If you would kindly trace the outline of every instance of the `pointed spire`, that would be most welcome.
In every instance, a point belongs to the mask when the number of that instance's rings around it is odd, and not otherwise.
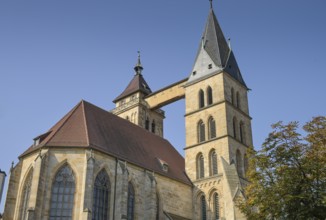
[[[241,74],[233,53],[231,47],[230,40],[225,39],[223,32],[215,15],[213,8],[213,0],[209,0],[210,4],[210,9],[208,17],[197,54],[197,55],[192,73],[189,78],[188,82],[194,81],[206,76],[212,73],[212,71],[224,71],[228,73],[237,80],[241,83],[246,86]],[[212,68],[202,68],[208,66]]]
[[[124,98],[137,92],[141,92],[146,95],[150,94],[152,92],[146,81],[141,73],[142,73],[143,68],[141,64],[140,53],[140,51],[138,51],[138,58],[137,63],[134,68],[135,72],[135,74],[133,78],[128,85],[124,91],[116,98],[112,101],[115,103]]]
[[[140,51],[137,51],[138,55],[138,60],[136,66],[135,65],[134,69],[136,73],[135,75],[141,75],[143,68],[141,64],[140,55]]]

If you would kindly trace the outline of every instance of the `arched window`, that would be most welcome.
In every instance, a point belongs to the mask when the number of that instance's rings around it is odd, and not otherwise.
[[[97,175],[94,183],[93,198],[93,199],[92,220],[104,220],[108,219],[109,215],[109,210],[110,190],[110,182],[109,177],[107,173],[103,168]]]
[[[210,175],[214,175],[218,174],[217,156],[216,151],[214,150],[210,152]]]
[[[31,186],[32,182],[33,170],[30,170],[25,180],[21,197],[20,212],[20,218],[18,219],[25,220],[27,219],[28,203],[29,202]]]
[[[151,129],[152,133],[155,133],[156,125],[154,120],[153,120],[151,125]]]
[[[128,188],[128,193],[127,210],[127,220],[132,220],[134,219],[134,215],[135,199],[135,194],[133,185],[129,181]]]
[[[239,150],[237,150],[236,153],[236,161],[237,171],[239,176],[242,176],[242,158],[241,154]]]
[[[207,89],[207,105],[211,105],[213,103],[212,88],[209,86]]]
[[[237,130],[238,126],[237,125],[237,120],[235,116],[233,119],[233,136],[236,140],[237,138]]]
[[[241,120],[240,125],[240,141],[243,143],[245,143],[245,135],[244,128],[244,124]]]
[[[209,139],[212,139],[216,137],[216,126],[215,121],[213,117],[210,117],[208,121],[209,129]]]
[[[240,96],[238,91],[236,94],[236,105],[239,109],[240,107]]]
[[[202,197],[201,195],[201,220],[205,220],[207,219],[206,208],[206,202],[204,194]]]
[[[54,181],[52,185],[51,199],[50,220],[63,219],[67,220],[72,219],[73,208],[74,204],[75,182],[75,178],[72,170],[68,164],[66,164],[58,171],[55,177]]]
[[[198,123],[197,127],[198,135],[198,142],[202,142],[205,141],[205,125],[201,119]]]
[[[197,157],[197,179],[203,178],[204,176],[204,158],[202,153],[200,153]]]
[[[145,129],[148,130],[149,130],[149,122],[150,124],[149,119],[147,116],[145,123]]]
[[[244,154],[244,166],[245,176],[247,173],[249,165],[248,158],[247,154]]]
[[[235,97],[234,90],[235,89],[231,88],[231,102],[234,106],[235,104]]]
[[[199,92],[199,108],[203,108],[205,104],[204,103],[204,92],[205,91],[201,90]]]
[[[220,219],[219,208],[219,198],[218,193],[214,193],[213,198],[213,207],[214,211],[213,209],[214,215],[214,220],[218,220]]]

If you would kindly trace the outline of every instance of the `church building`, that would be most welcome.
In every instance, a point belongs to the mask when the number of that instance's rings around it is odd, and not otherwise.
[[[111,219],[144,220],[235,220],[246,219],[234,204],[237,198],[243,198],[242,189],[248,183],[245,175],[248,164],[246,151],[253,146],[252,139],[251,118],[249,113],[247,92],[248,88],[243,78],[232,50],[221,29],[211,4],[207,20],[192,70],[188,77],[156,91],[151,90],[142,73],[143,69],[140,56],[134,69],[135,74],[125,89],[114,99],[115,109],[108,111],[82,100],[46,132],[34,138],[34,143],[19,156],[19,162],[11,169],[7,194],[3,216],[3,220],[103,220]],[[185,123],[186,145],[184,149],[184,157],[163,137],[165,112],[160,108],[181,99],[185,99]]]

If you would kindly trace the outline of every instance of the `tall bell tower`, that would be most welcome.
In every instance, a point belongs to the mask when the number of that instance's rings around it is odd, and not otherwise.
[[[185,103],[186,107],[185,116],[186,136],[185,159],[187,174],[194,184],[194,219],[245,219],[235,205],[235,199],[242,196],[242,187],[247,183],[245,173],[248,164],[246,154],[247,149],[252,146],[251,119],[249,115],[247,92],[248,88],[242,76],[229,42],[225,38],[214,12],[211,2],[208,18],[200,43],[192,71],[185,85]]]
[[[111,112],[116,115],[125,119],[155,134],[159,136],[163,137],[163,121],[165,117],[164,111],[159,108],[152,109],[146,101],[145,102],[146,97],[151,95],[152,91],[145,80],[142,74],[143,68],[140,57],[140,52],[138,52],[138,58],[137,63],[134,68],[135,72],[134,76],[125,89],[119,96],[115,98],[114,102],[116,106]]]

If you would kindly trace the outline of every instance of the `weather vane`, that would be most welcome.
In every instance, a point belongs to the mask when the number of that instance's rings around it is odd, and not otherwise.
[[[213,8],[212,1],[214,0],[209,0],[210,2],[210,8]]]

